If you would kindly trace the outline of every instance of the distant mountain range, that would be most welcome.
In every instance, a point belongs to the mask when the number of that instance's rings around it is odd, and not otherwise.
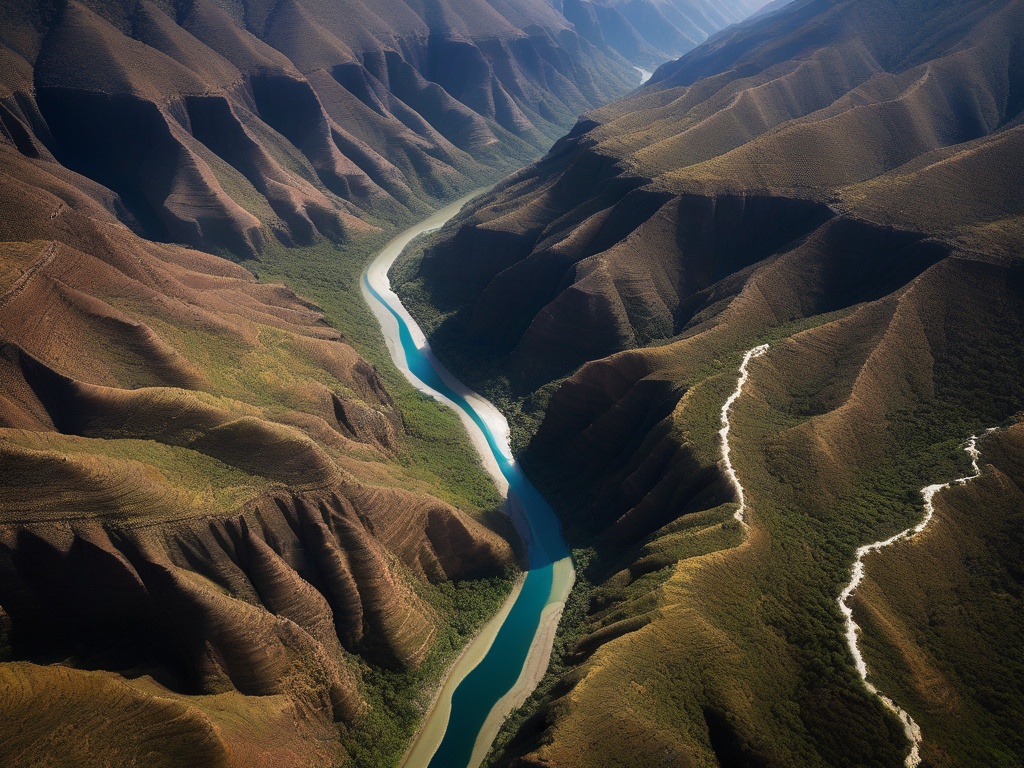
[[[761,0],[579,0],[557,0],[554,4],[574,26],[579,34],[600,49],[616,51],[632,62],[653,67],[690,50],[724,27],[742,20],[765,5]]]
[[[494,179],[546,149],[581,113],[635,86],[638,77],[627,59],[651,66],[691,47],[754,8],[755,3],[686,2],[596,6],[616,14],[611,26],[662,46],[606,39],[568,11],[569,19],[541,0],[489,4],[480,0],[430,4],[293,2],[217,4],[208,0],[172,3],[64,2],[53,5],[18,0],[5,4],[0,31],[4,100],[2,133],[27,156],[54,160],[118,193],[116,215],[147,239],[179,242],[240,257],[256,256],[269,237],[306,245],[322,235],[334,240],[355,238],[381,224],[414,217],[475,182]]]
[[[570,541],[591,559],[576,624],[566,627],[568,652],[531,716],[520,718],[497,764],[560,766],[739,765],[745,766],[900,765],[909,747],[901,726],[861,684],[853,668],[836,599],[848,578],[855,548],[913,525],[922,517],[920,488],[968,474],[961,442],[987,427],[1007,427],[981,441],[982,479],[939,494],[934,528],[867,560],[868,581],[854,600],[871,679],[921,724],[924,765],[986,766],[1021,753],[1022,674],[1013,650],[1021,644],[1020,428],[1012,425],[1024,406],[1024,193],[1024,3],[1016,1],[795,0],[730,28],[656,72],[647,87],[583,117],[543,160],[507,179],[401,267],[403,294],[453,367],[530,424],[523,463],[560,510]],[[718,411],[734,386],[743,350],[769,342],[769,354],[755,361],[732,425],[735,464],[748,493],[750,533],[731,522],[735,496],[719,465]]]

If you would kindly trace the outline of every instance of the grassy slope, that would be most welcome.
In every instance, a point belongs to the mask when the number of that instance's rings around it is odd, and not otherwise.
[[[485,474],[458,418],[450,409],[415,390],[395,367],[387,351],[377,322],[361,296],[360,279],[366,264],[395,232],[358,240],[350,248],[324,243],[310,248],[270,249],[252,269],[263,281],[283,281],[300,294],[313,300],[323,309],[329,322],[342,331],[348,341],[377,369],[400,408],[408,437],[405,464],[409,470],[431,481],[445,500],[470,506],[479,513],[496,508],[500,501],[491,481]]]
[[[346,338],[377,369],[400,408],[405,428],[404,453],[398,458],[409,474],[429,484],[436,496],[474,514],[507,537],[514,536],[503,513],[498,510],[501,499],[486,473],[457,416],[447,407],[416,391],[395,367],[387,351],[380,328],[360,293],[361,274],[371,257],[398,231],[390,228],[383,234],[365,238],[345,247],[326,243],[307,248],[270,248],[252,268],[262,281],[282,281],[320,306],[331,324],[343,331]],[[511,587],[511,577],[454,584],[421,585],[421,595],[444,617],[435,646],[419,670],[405,672],[363,667],[364,690],[372,709],[342,739],[356,766],[394,766],[407,745],[446,667],[471,636],[498,608]]]
[[[787,373],[766,367],[758,369],[733,422],[738,469],[753,502],[753,540],[734,550],[735,536],[708,541],[705,550],[676,548],[662,570],[649,571],[643,560],[665,546],[686,520],[715,522],[714,509],[685,516],[651,536],[639,551],[620,553],[601,543],[572,602],[559,641],[572,650],[561,654],[528,711],[517,714],[498,740],[508,751],[491,755],[497,764],[546,744],[535,754],[561,766],[602,730],[616,733],[615,743],[601,738],[602,749],[622,741],[621,765],[643,765],[663,747],[682,764],[704,765],[711,755],[741,764],[895,765],[905,749],[901,731],[857,682],[843,639],[835,598],[845,582],[855,546],[885,536],[920,520],[920,487],[966,473],[962,438],[1012,415],[1024,398],[1017,376],[1021,354],[1012,311],[994,319],[972,341],[970,358],[987,361],[982,374],[950,357],[940,358],[933,395],[891,406],[877,454],[851,462],[852,476],[828,478],[816,467],[799,431],[824,413],[838,374],[809,367]],[[1021,635],[1011,617],[1020,557],[1012,548],[1012,504],[1006,503],[972,521],[968,506],[951,524],[967,530],[976,561],[967,556],[954,576],[944,578],[945,546],[921,544],[921,557],[930,559],[930,571],[892,562],[879,574],[872,562],[865,643],[870,667],[879,669],[878,682],[916,715],[923,710],[926,758],[938,764],[1001,764],[1013,729],[1004,727],[1022,703],[1001,680],[1019,674],[1009,649]],[[689,380],[689,394],[673,417],[675,427],[706,465],[715,463],[718,410],[736,377],[729,369]],[[955,688],[963,706],[921,701],[921,669],[898,668],[922,655],[929,659],[926,671]],[[597,702],[625,696],[624,711],[612,715]],[[934,617],[967,612],[956,628]],[[981,596],[976,609],[957,609],[958,601],[975,602],[973,589]],[[604,753],[573,764],[601,766]],[[665,645],[667,637],[682,637],[688,642]],[[582,679],[571,698],[563,694]]]
[[[596,765],[897,765],[907,746],[898,725],[860,685],[849,658],[835,601],[858,545],[890,535],[921,518],[919,488],[965,474],[961,442],[972,432],[1013,418],[1022,406],[1019,271],[1009,268],[993,283],[981,267],[950,258],[945,273],[906,283],[929,285],[884,319],[855,316],[842,331],[836,317],[811,318],[825,333],[779,328],[774,348],[736,416],[737,466],[752,497],[754,536],[748,544],[712,541],[704,556],[675,542],[675,523],[662,527],[627,552],[596,535],[632,507],[601,500],[661,470],[653,446],[666,435],[691,455],[692,477],[715,472],[717,411],[731,387],[741,351],[764,340],[758,332],[807,311],[817,298],[849,299],[850,312],[884,310],[883,296],[902,285],[878,279],[875,294],[845,297],[860,273],[829,283],[856,231],[828,242],[821,261],[784,264],[723,323],[732,339],[719,338],[702,349],[670,339],[676,353],[623,353],[583,369],[562,390],[557,424],[577,430],[561,443],[551,438],[529,470],[581,535],[573,544],[597,549],[579,586],[560,638],[572,649],[553,670],[520,733],[497,762],[527,754],[531,765]],[[873,177],[890,193],[868,207],[853,185],[845,208],[898,228],[932,233],[981,218],[1002,234],[1002,250],[966,231],[958,242],[1003,266],[1019,255],[1020,230],[1008,222],[1017,207],[1014,161],[985,161],[993,146],[1012,145],[1013,130],[975,148],[965,142],[977,133],[947,129],[970,112],[965,103],[931,92],[937,84],[975,94],[987,87],[1001,93],[985,131],[1011,121],[1019,99],[1006,104],[1001,74],[986,82],[977,72],[1019,71],[1019,56],[1006,61],[1001,32],[1019,29],[1020,4],[975,5],[971,16],[950,5],[921,25],[921,40],[941,29],[951,37],[960,21],[971,45],[954,48],[939,34],[926,78],[872,71],[849,41],[885,56],[900,56],[921,7],[894,3],[801,4],[800,8],[846,15],[768,29],[732,50],[726,40],[663,70],[662,84],[609,107],[585,139],[603,144],[574,153],[584,180],[560,167],[545,177],[544,169],[479,211],[474,223],[533,241],[535,229],[546,223],[538,248],[520,247],[522,263],[548,260],[558,236],[568,243],[603,199],[592,162],[604,153],[672,190],[700,191],[715,206],[714,189],[832,189]],[[894,655],[876,651],[883,629],[904,659],[918,658],[924,641],[932,666],[877,667],[883,687],[912,705],[924,671],[954,679],[962,648],[971,644],[988,680],[1016,679],[1016,664],[994,649],[1014,647],[1015,621],[1000,622],[999,600],[985,600],[961,632],[933,627],[926,608],[893,598],[906,587],[897,577],[882,577],[875,599],[901,603],[877,622],[864,621],[869,666]],[[955,711],[962,721],[921,709],[927,760],[952,763],[1010,754],[1018,737],[1006,723],[1024,709],[1020,695],[987,684],[957,688],[971,704]],[[621,426],[638,411],[630,384],[670,381],[685,396],[657,428]],[[690,498],[661,494],[656,503],[680,521],[713,515],[725,495],[713,481]],[[1020,560],[1000,533],[985,566],[1004,594]],[[430,328],[443,322],[413,281],[404,295]],[[456,371],[485,376],[490,362],[467,350],[448,358]],[[963,163],[936,162],[918,175],[891,170],[918,154],[922,166],[946,153]],[[579,255],[615,270],[606,241]],[[896,250],[875,268],[880,276],[913,260]],[[892,130],[890,110],[906,107],[914,131]],[[563,198],[578,190],[581,211],[561,218]],[[671,264],[691,257],[675,243],[659,250]],[[960,590],[985,589],[984,582],[959,575]],[[559,292],[588,271],[564,272]],[[735,229],[760,234],[764,228],[738,219]],[[824,34],[841,36],[811,54]],[[905,627],[894,619],[905,610],[915,616]],[[575,339],[567,333],[559,352],[572,351]],[[489,252],[462,254],[486,265]],[[545,468],[574,479],[543,476]],[[984,721],[996,702],[1000,716]]]
[[[858,602],[866,632],[865,643],[879,686],[912,708],[926,738],[924,757],[933,766],[1015,766],[1024,748],[1019,735],[1019,695],[1024,677],[1019,651],[1024,632],[1022,624],[1021,467],[1021,426],[983,439],[981,445],[984,476],[971,484],[946,490],[938,497],[936,516],[925,537],[881,553],[873,562]]]

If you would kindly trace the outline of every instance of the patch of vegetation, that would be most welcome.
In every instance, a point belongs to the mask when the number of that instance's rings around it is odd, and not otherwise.
[[[405,427],[404,452],[398,459],[413,475],[433,484],[440,499],[477,512],[496,508],[502,502],[490,479],[485,473],[457,415],[447,407],[415,390],[393,364],[376,319],[361,295],[361,278],[367,264],[396,232],[390,231],[364,237],[343,246],[324,242],[306,248],[286,248],[278,244],[268,248],[258,263],[247,264],[263,282],[283,282],[301,295],[313,300],[323,311],[328,322],[342,332],[344,336],[377,370],[400,410]]]
[[[138,482],[140,491],[149,490],[170,502],[159,507],[163,515],[228,513],[237,509],[248,500],[264,492],[274,484],[271,479],[250,473],[194,450],[144,439],[90,439],[56,434],[48,437],[46,446],[32,445],[36,449],[43,447],[57,455],[95,459],[97,467],[110,468],[119,464],[122,471],[131,474],[133,481]],[[124,505],[123,517],[129,521],[150,520],[149,512],[144,505]],[[166,495],[170,489],[181,495],[179,504]]]
[[[395,233],[390,230],[343,246],[323,243],[307,248],[270,247],[259,264],[247,264],[263,282],[284,282],[301,295],[316,302],[330,324],[341,330],[346,340],[376,368],[400,410],[404,426],[401,452],[395,459],[409,475],[428,484],[436,496],[472,514],[507,538],[515,538],[507,519],[499,510],[502,499],[484,469],[455,412],[413,388],[393,364],[377,321],[361,295],[361,277],[367,264]],[[400,671],[362,663],[363,692],[371,708],[354,726],[342,729],[342,743],[356,765],[390,767],[398,764],[447,668],[476,631],[496,612],[511,590],[514,573],[498,578],[426,585],[412,580],[419,593],[439,613],[438,636],[425,662],[415,671]]]
[[[852,766],[900,764],[906,745],[901,727],[860,684],[846,646],[836,597],[847,582],[855,548],[916,524],[923,514],[920,488],[970,473],[962,442],[970,435],[1005,420],[1024,404],[1024,335],[1013,317],[993,318],[987,334],[950,329],[971,352],[940,354],[936,363],[934,396],[918,398],[887,412],[883,451],[859,465],[850,465],[851,476],[822,490],[793,431],[815,413],[826,412],[809,386],[782,394],[770,407],[744,399],[735,413],[739,473],[755,498],[755,524],[769,535],[767,550],[728,583],[706,584],[717,595],[730,594],[729,600],[698,607],[737,644],[739,658],[717,663],[685,684],[698,687],[679,696],[700,696],[706,677],[754,692],[758,700],[740,730],[730,730],[732,742],[713,749],[743,748],[751,756],[802,754],[807,762]],[[507,721],[488,760],[498,766],[536,747],[553,718],[551,704],[573,687],[586,637],[604,625],[633,622],[657,606],[656,593],[673,571],[672,564],[708,550],[672,546],[671,534],[664,530],[666,560],[661,570],[636,569],[656,552],[657,538],[640,548],[613,556],[609,545],[590,542],[590,568],[579,580],[559,633],[560,651],[544,681],[527,704]],[[720,406],[734,382],[740,351],[702,368],[689,383],[690,398],[675,422],[675,433],[708,464],[717,461],[717,432]],[[980,687],[962,687],[986,703],[972,706],[971,717],[987,712],[1020,712],[1022,702],[992,682],[991,665],[1018,680],[1010,654],[979,653]],[[958,593],[961,604],[974,605],[974,590],[990,595],[993,578],[1006,595],[1019,590],[1018,559],[1003,544],[999,562],[983,565],[986,578]],[[964,666],[942,646],[951,635],[937,630],[923,645],[952,675]],[[992,745],[991,713],[975,729],[988,735],[963,749],[996,760],[1006,751]],[[742,346],[775,341],[824,321],[814,318],[776,329]],[[1010,627],[997,617],[1006,600],[985,601],[986,619],[974,622],[977,628]],[[652,722],[668,723],[683,715],[675,698],[650,715]],[[552,494],[567,515],[586,501],[577,495]],[[778,665],[765,663],[772,656],[786,659],[787,675],[769,679],[767,669],[778,673]],[[739,539],[713,541],[712,549],[733,546]],[[595,568],[601,561],[617,563],[615,568]],[[782,699],[792,703],[782,712]]]
[[[438,636],[430,653],[418,669],[403,671],[362,664],[363,690],[370,708],[352,727],[342,727],[342,743],[355,765],[365,768],[394,768],[400,761],[429,705],[434,692],[451,664],[476,632],[497,612],[511,591],[516,576],[512,571],[500,577],[424,586],[421,593],[439,613]]]

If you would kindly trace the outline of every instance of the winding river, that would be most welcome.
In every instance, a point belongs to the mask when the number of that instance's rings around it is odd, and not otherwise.
[[[405,768],[459,768],[480,765],[504,718],[528,697],[546,670],[561,610],[574,580],[574,570],[556,517],[548,504],[525,477],[510,452],[508,422],[488,400],[465,387],[434,356],[424,335],[391,289],[387,272],[400,254],[418,235],[437,229],[454,216],[479,191],[448,206],[396,237],[376,256],[363,275],[362,293],[381,325],[393,361],[416,389],[450,406],[458,413],[485,467],[506,497],[506,509],[528,549],[529,568],[497,616],[473,639],[450,670],[404,760]]]

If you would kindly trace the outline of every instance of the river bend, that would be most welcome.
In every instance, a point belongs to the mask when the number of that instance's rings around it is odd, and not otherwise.
[[[546,671],[561,609],[574,581],[574,570],[555,515],[548,504],[522,473],[510,450],[508,423],[494,405],[459,382],[434,356],[424,335],[391,288],[387,272],[404,249],[419,235],[436,229],[452,218],[475,193],[441,210],[400,234],[383,248],[363,274],[362,294],[380,323],[393,361],[415,388],[456,410],[487,470],[506,497],[506,509],[527,547],[530,568],[496,617],[470,642],[446,677],[404,761],[405,768],[474,768],[482,762],[504,718],[527,698]]]

